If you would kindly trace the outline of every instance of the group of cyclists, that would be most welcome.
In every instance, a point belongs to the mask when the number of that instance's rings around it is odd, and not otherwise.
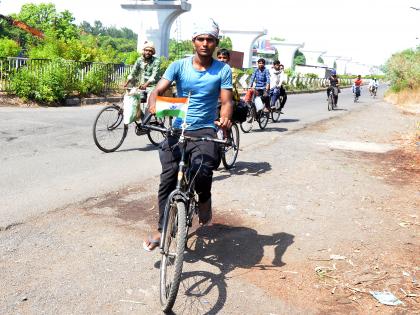
[[[241,100],[238,88],[238,70],[229,66],[230,54],[228,50],[224,49],[217,50],[217,59],[212,58],[219,42],[219,26],[211,19],[206,19],[196,24],[192,38],[192,42],[195,52],[193,56],[175,61],[168,67],[160,80],[156,83],[159,66],[159,59],[154,56],[155,48],[152,42],[145,42],[142,56],[137,60],[125,85],[141,83],[140,88],[149,91],[148,104],[148,111],[153,114],[156,110],[156,97],[164,94],[175,81],[178,97],[189,97],[189,105],[187,114],[185,118],[186,126],[186,134],[199,137],[209,136],[216,137],[216,125],[224,130],[230,129],[233,105]],[[211,202],[211,191],[213,171],[217,166],[219,150],[214,142],[199,142],[188,148],[191,159],[192,172],[200,167],[200,171],[196,176],[195,185],[199,198],[199,220],[202,225],[209,223],[212,217]],[[262,58],[257,61],[258,66],[251,76],[249,85],[263,101],[264,106],[263,111],[268,112],[274,108],[282,112],[287,100],[287,94],[283,85],[285,81],[284,67],[278,60],[274,61],[272,67],[268,70],[265,60]],[[158,194],[159,207],[158,230],[144,240],[143,248],[150,252],[159,246],[165,203],[176,183],[177,164],[180,159],[176,138],[170,137],[160,144],[159,153],[162,169]],[[327,91],[327,96],[334,92],[339,93],[339,79],[336,72],[332,70]],[[363,83],[360,74],[354,82],[354,93],[360,94],[360,88]],[[369,90],[377,89],[377,79],[372,79]],[[182,122],[180,119],[175,119],[174,127],[180,127]],[[216,114],[218,103],[220,107],[218,118]],[[281,102],[276,102],[281,96]]]
[[[327,97],[327,101],[331,93],[333,93],[335,100],[336,105],[338,101],[338,93],[340,93],[339,83],[339,79],[337,75],[336,70],[332,69],[330,75],[328,79]],[[361,88],[363,84],[363,81],[360,74],[354,81],[352,87],[352,91],[355,97],[356,102],[361,95]],[[372,78],[369,83],[369,92],[371,96],[375,96],[379,85],[377,78]]]
[[[204,19],[195,25],[191,39],[195,51],[194,55],[173,62],[166,70],[161,79],[157,82],[157,75],[159,67],[159,59],[154,57],[155,48],[152,42],[145,42],[142,56],[137,60],[125,85],[131,84],[149,92],[147,106],[148,111],[152,114],[156,113],[156,105],[157,97],[162,95],[175,83],[178,97],[189,98],[187,115],[182,118],[176,118],[173,124],[175,128],[183,128],[185,135],[202,139],[206,137],[216,138],[216,126],[225,131],[231,127],[234,104],[241,101],[241,96],[238,90],[238,70],[229,66],[230,52],[224,48],[217,51],[217,59],[212,58],[219,43],[219,27],[213,19]],[[213,172],[218,165],[220,151],[216,143],[209,141],[200,141],[187,144],[186,151],[190,158],[190,170],[195,179],[195,190],[198,196],[198,216],[200,225],[206,225],[212,220],[212,208],[211,193]],[[159,156],[162,168],[158,193],[159,213],[157,223],[157,230],[144,238],[143,247],[146,251],[152,251],[160,246],[166,203],[171,193],[176,188],[177,180],[178,164],[182,160],[178,137],[169,135],[159,146]],[[250,78],[249,86],[261,99],[264,105],[261,111],[268,112],[274,109],[282,112],[287,100],[287,94],[284,87],[285,78],[284,67],[278,60],[274,61],[272,67],[268,70],[265,60],[262,58],[257,61],[258,66]],[[338,98],[340,82],[335,70],[332,70],[327,91],[327,97],[332,93],[336,93]],[[363,83],[360,74],[354,82],[354,93],[360,95],[360,88]],[[377,80],[373,78],[370,85],[370,91],[378,88]]]

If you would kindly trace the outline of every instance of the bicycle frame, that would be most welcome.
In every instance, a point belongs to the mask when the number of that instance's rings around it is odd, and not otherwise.
[[[175,190],[170,193],[167,200],[174,201],[182,201],[186,204],[187,214],[187,229],[192,226],[192,222],[193,216],[197,209],[196,205],[197,201],[195,197],[194,180],[190,181],[186,174],[189,168],[189,155],[187,152],[187,145],[188,141],[210,141],[225,145],[228,145],[230,140],[224,140],[202,137],[193,137],[184,135],[186,125],[183,124],[178,144],[180,144],[181,158],[178,165],[177,182]],[[169,209],[166,207],[164,210],[164,216],[160,246],[159,247],[162,255],[164,253],[166,234],[168,222]],[[166,129],[158,127],[151,127],[156,130],[156,129],[161,131]],[[167,130],[168,135],[173,134],[173,129]],[[165,204],[169,205],[172,203],[170,202]]]

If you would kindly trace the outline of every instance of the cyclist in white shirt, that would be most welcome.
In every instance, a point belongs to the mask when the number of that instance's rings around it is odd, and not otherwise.
[[[286,102],[287,96],[283,87],[282,88],[282,83],[286,80],[285,75],[283,71],[282,66],[279,60],[275,60],[273,63],[273,67],[269,70],[270,74],[270,107],[275,110],[275,105],[280,96],[283,95],[283,99],[280,105],[280,112],[284,106],[285,102]]]
[[[378,89],[378,85],[379,85],[376,78],[372,78],[370,81],[369,86],[369,91],[371,95],[375,92],[373,91]]]

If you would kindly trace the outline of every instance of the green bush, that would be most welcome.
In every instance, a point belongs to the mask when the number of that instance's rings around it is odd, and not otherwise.
[[[45,64],[40,71],[36,72],[26,66],[21,68],[12,74],[9,88],[9,92],[17,95],[25,100],[29,99],[44,103],[53,103],[62,101],[77,88],[77,82],[75,78],[75,69],[63,60],[58,59]]]
[[[5,38],[1,38],[0,41],[0,57],[14,57],[18,56],[19,52],[21,51],[21,47],[13,40]]]
[[[36,78],[35,74],[26,67],[23,67],[11,75],[11,79],[8,88],[8,92],[14,94],[18,96],[24,100],[35,99],[35,92],[37,89],[38,82]]]
[[[386,77],[390,82],[390,88],[395,92],[397,92],[408,89],[416,89],[420,87],[420,48],[415,49],[417,50],[409,49],[393,55],[386,63],[385,68]]]
[[[97,66],[93,66],[84,76],[82,81],[79,84],[78,89],[81,95],[85,96],[90,94],[94,94],[96,95],[100,94],[103,90],[104,86],[104,82],[106,82],[108,77],[108,70],[104,67]]]
[[[314,78],[312,79],[318,78],[318,75],[314,73],[306,73],[304,76],[307,78]]]

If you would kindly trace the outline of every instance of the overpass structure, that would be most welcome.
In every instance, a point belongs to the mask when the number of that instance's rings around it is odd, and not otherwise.
[[[138,34],[138,42],[137,47],[138,51],[142,50],[142,46],[146,40],[151,41],[155,44],[156,51],[156,55],[168,57],[169,51],[168,46],[171,27],[176,18],[182,14],[182,13],[190,11],[191,5],[185,0],[121,0],[121,8],[131,11],[134,11],[138,13],[139,26],[137,30]]]
[[[336,59],[337,69],[336,69],[338,74],[347,74],[347,66],[348,64],[351,60],[351,58],[347,57],[338,57],[340,58]]]
[[[277,50],[278,54],[279,61],[284,65],[285,69],[292,68],[294,60],[294,57],[297,50],[304,47],[304,43],[298,43],[279,41],[270,41],[271,46],[272,46]]]
[[[336,64],[336,60],[341,57],[337,56],[333,56],[323,55],[322,58],[324,60],[324,64],[330,68],[334,68],[334,64]]]
[[[253,30],[233,30],[221,29],[221,33],[225,36],[230,38],[232,42],[232,49],[236,51],[241,51],[244,53],[243,64],[243,68],[248,68],[252,67],[252,47],[255,41],[259,38],[267,34],[267,29]]]
[[[319,66],[324,64],[318,62],[319,57],[320,57],[326,53],[326,51],[305,50],[303,50],[301,49],[300,52],[304,54],[306,61],[306,65],[315,66]]]

